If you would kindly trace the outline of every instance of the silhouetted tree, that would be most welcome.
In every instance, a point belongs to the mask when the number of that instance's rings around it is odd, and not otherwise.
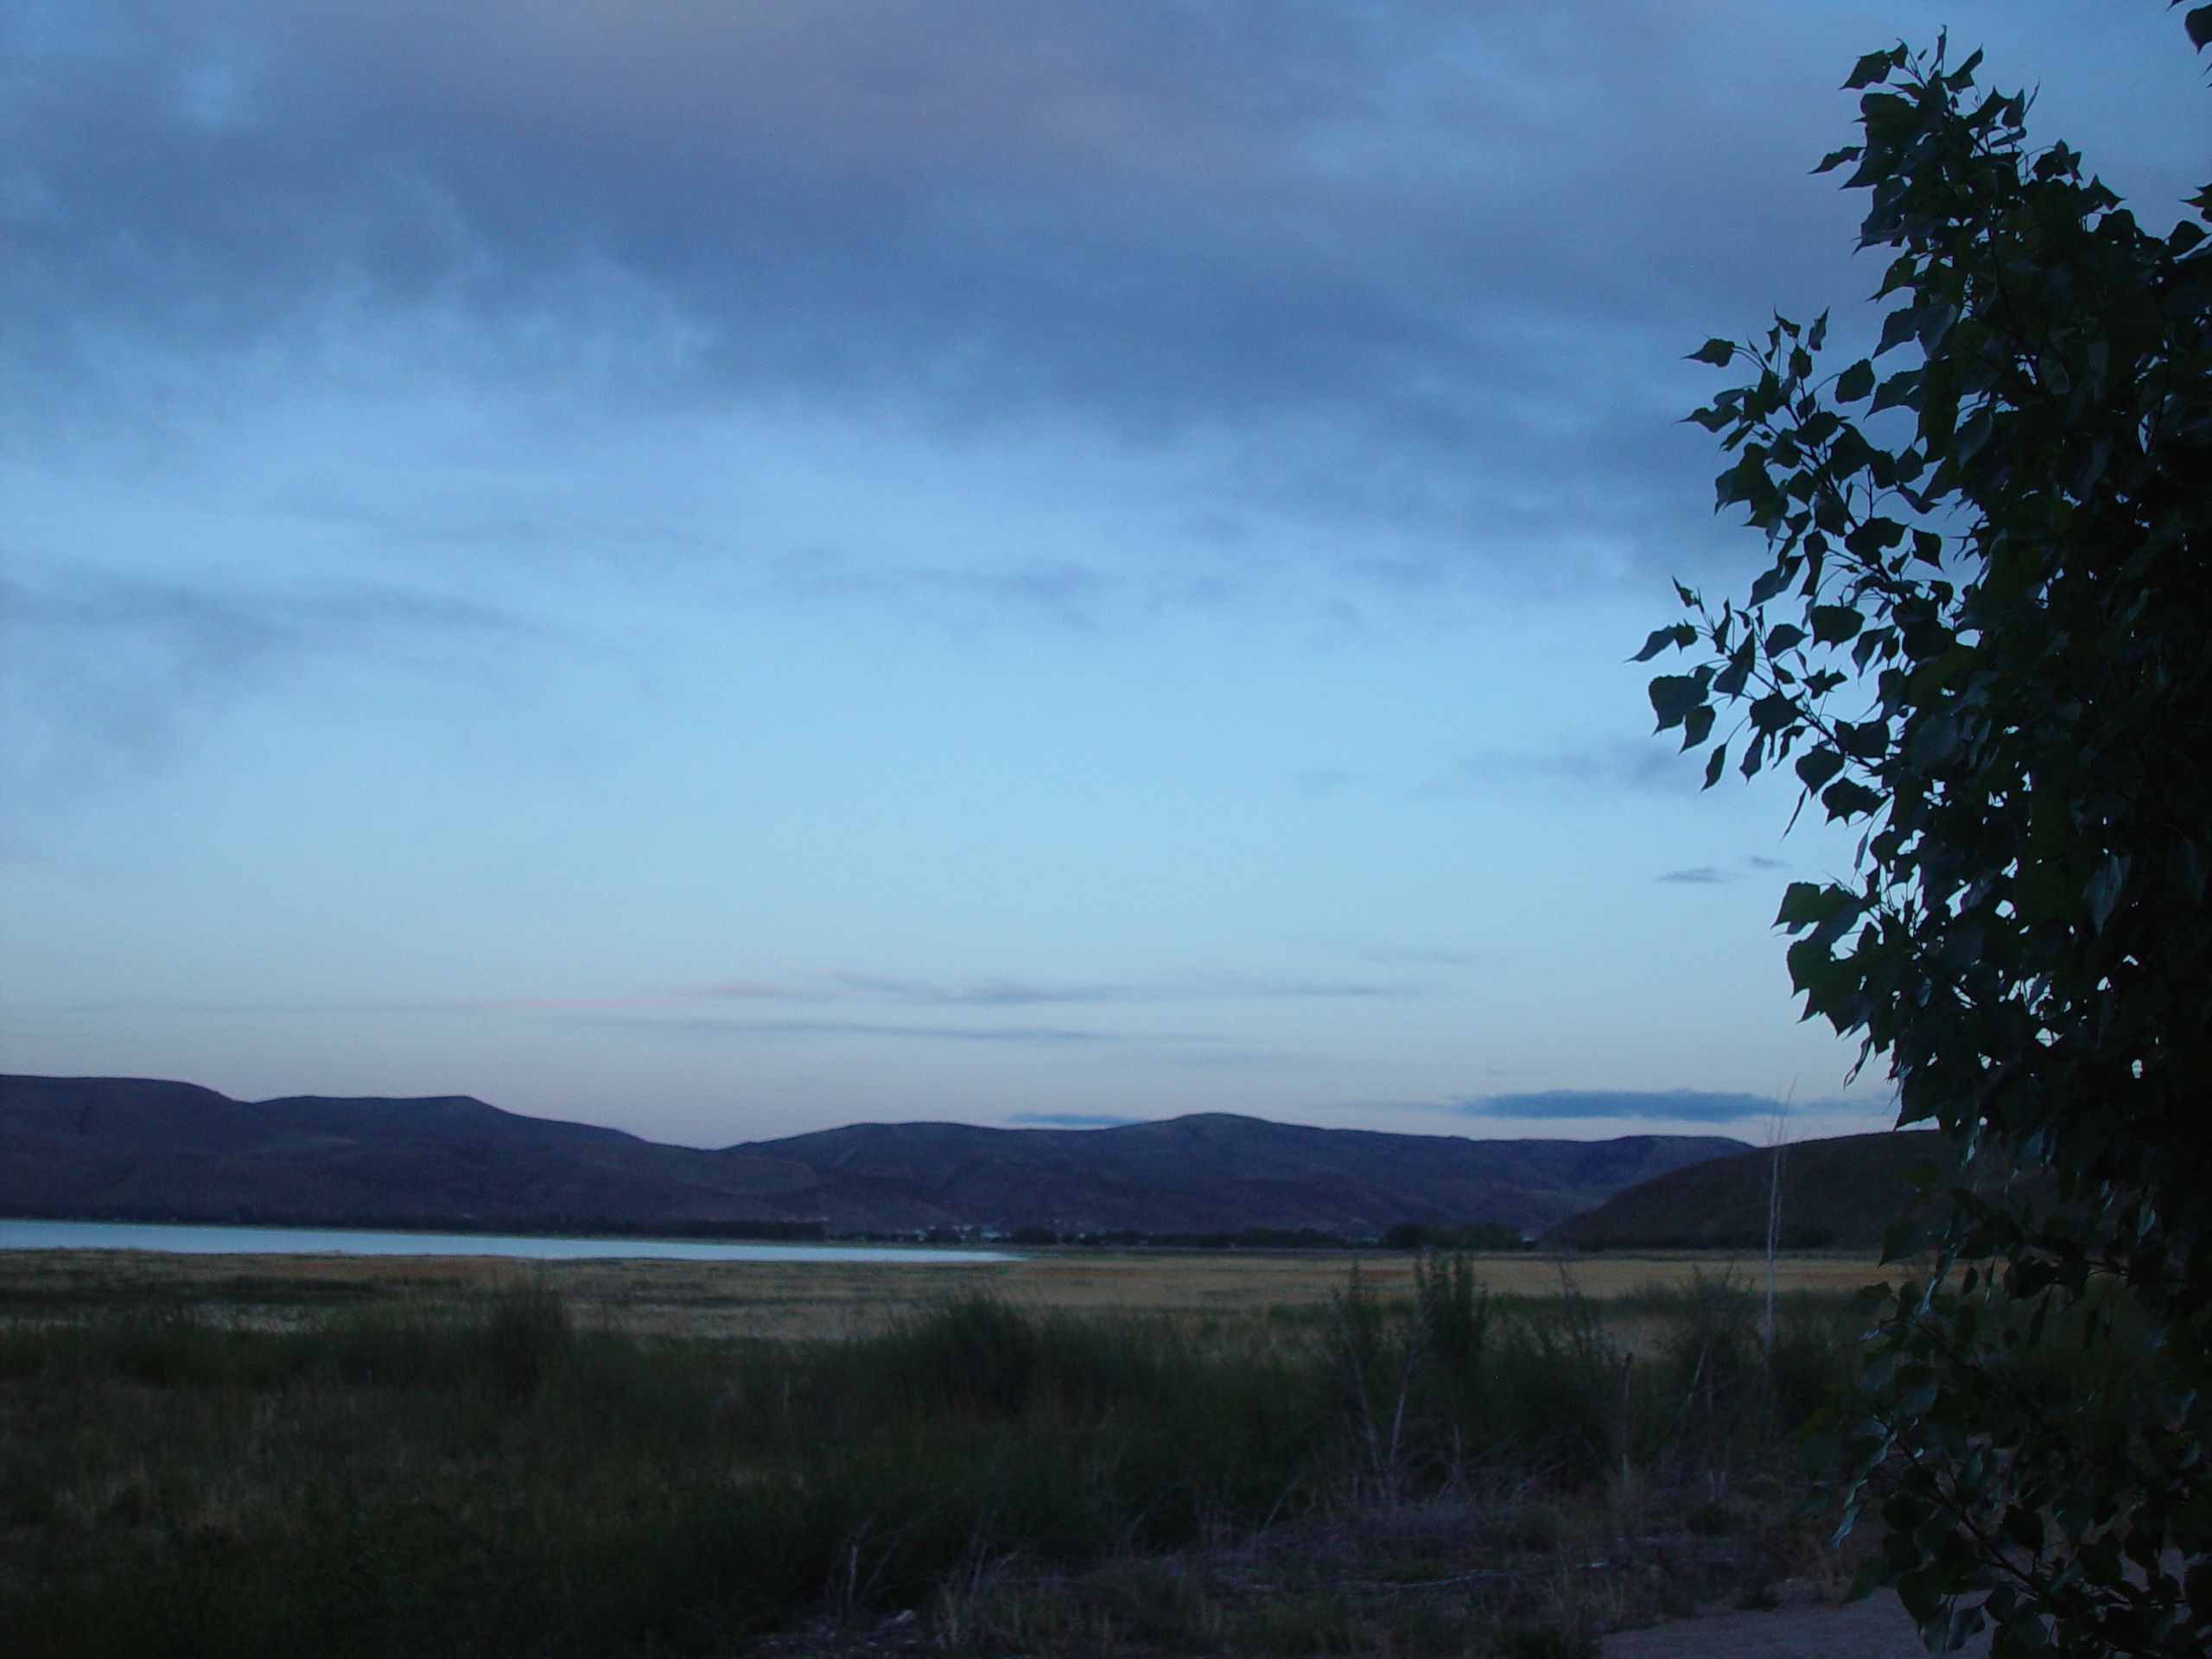
[[[1885,251],[1878,349],[1831,372],[1822,364],[1827,323],[1781,321],[1750,346],[1714,340],[1694,356],[1756,372],[1694,415],[1732,457],[1718,493],[1766,536],[1771,559],[1742,598],[1713,607],[1684,587],[1685,620],[1654,633],[1638,660],[1681,648],[1700,660],[1650,684],[1660,727],[1711,750],[1705,781],[1790,762],[1808,801],[1864,831],[1850,880],[1791,885],[1778,917],[1804,1006],[1885,1063],[1900,1088],[1901,1122],[1938,1124],[1975,1169],[2048,1171],[2050,1179],[1989,1196],[1961,1185],[1936,1238],[1893,1237],[1887,1261],[1934,1244],[1934,1270],[1885,1288],[1862,1386],[1808,1428],[1808,1449],[1842,1477],[1849,1516],[1878,1505],[1885,1539],[1865,1582],[1895,1585],[1933,1644],[1993,1623],[1997,1654],[2202,1656],[2212,1646],[2212,258],[2197,223],[2146,230],[2063,144],[2029,147],[2026,98],[1977,87],[1978,54],[1951,68],[1942,45],[1923,55],[1900,46],[1859,62],[1862,140],[1822,162],[1871,195],[1859,245]],[[2212,6],[2187,14],[2190,38],[2212,44]]]

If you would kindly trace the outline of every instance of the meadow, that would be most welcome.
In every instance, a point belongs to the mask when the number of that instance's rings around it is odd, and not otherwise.
[[[0,1621],[12,1655],[163,1659],[168,1656],[634,1656],[766,1653],[1459,1655],[1561,1659],[1593,1652],[1597,1632],[1710,1607],[1833,1594],[1847,1573],[1793,1478],[1789,1431],[1848,1370],[1864,1262],[1785,1262],[1769,1341],[1762,1284],[1715,1260],[1200,1255],[1115,1257],[1071,1250],[983,1267],[581,1262],[535,1269],[467,1259],[174,1257],[27,1252],[0,1256]]]

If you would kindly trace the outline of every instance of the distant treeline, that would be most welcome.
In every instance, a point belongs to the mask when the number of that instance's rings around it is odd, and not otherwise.
[[[1755,1251],[1764,1249],[1767,1243],[1765,1232],[1738,1230],[1700,1233],[1599,1235],[1578,1239],[1572,1247],[1589,1253],[1612,1249],[1646,1250]],[[1825,1249],[1836,1243],[1836,1229],[1821,1224],[1783,1224],[1776,1241],[1777,1249],[1789,1251]]]
[[[1478,1222],[1458,1224],[1408,1222],[1396,1224],[1386,1231],[1381,1241],[1384,1248],[1401,1250],[1481,1251],[1506,1251],[1533,1248],[1535,1240],[1525,1237],[1518,1228],[1501,1222]]]
[[[1105,1232],[1059,1231],[1041,1226],[1027,1226],[1002,1235],[1003,1242],[1018,1245],[1065,1244],[1098,1247],[1194,1249],[1344,1249],[1374,1247],[1374,1239],[1350,1238],[1338,1233],[1313,1229],[1251,1229],[1199,1232],[1149,1233],[1129,1230]]]
[[[19,1206],[6,1219],[92,1222],[138,1224],[216,1225],[511,1236],[594,1236],[785,1242],[818,1241],[829,1236],[823,1221],[787,1219],[642,1221],[559,1215],[500,1217],[397,1215],[347,1215],[338,1217],[238,1208],[216,1213],[168,1208],[65,1209]]]
[[[1033,1247],[1057,1245],[1101,1248],[1199,1249],[1272,1249],[1497,1251],[1531,1248],[1518,1229],[1499,1223],[1464,1224],[1401,1223],[1380,1235],[1351,1235],[1319,1229],[1252,1228],[1189,1232],[1099,1231],[1065,1230],[1032,1224],[1006,1231],[976,1229],[926,1233],[868,1233],[838,1236],[880,1243],[988,1243]]]
[[[1379,1235],[1348,1235],[1323,1230],[1249,1228],[1243,1230],[1172,1233],[1057,1231],[1040,1226],[1024,1227],[998,1236],[1015,1245],[1070,1244],[1073,1245],[1194,1249],[1363,1249],[1468,1251],[1516,1250],[1532,1247],[1518,1228],[1502,1223],[1402,1222]]]
[[[822,1219],[641,1221],[561,1215],[507,1217],[350,1215],[337,1218],[238,1208],[219,1213],[143,1209],[17,1211],[14,1219],[85,1221],[142,1224],[227,1225],[480,1235],[941,1245],[1002,1243],[1021,1246],[1070,1245],[1112,1248],[1503,1251],[1532,1247],[1518,1229],[1504,1223],[1402,1222],[1376,1236],[1311,1229],[1252,1228],[1191,1232],[1085,1231],[1030,1225],[1006,1230],[974,1226],[893,1230],[831,1230]]]

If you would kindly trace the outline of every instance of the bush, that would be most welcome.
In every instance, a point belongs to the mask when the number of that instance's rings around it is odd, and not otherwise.
[[[1354,1605],[1323,1574],[1244,1612],[1198,1604],[1170,1555],[1229,1531],[1325,1522],[1380,1495],[1398,1506],[1485,1485],[1556,1497],[1603,1489],[1627,1452],[1643,1467],[1744,1468],[1782,1442],[1772,1402],[1840,1370],[1834,1313],[1808,1304],[1778,1323],[1770,1394],[1759,1393],[1751,1298],[1719,1281],[1638,1305],[1660,1337],[1630,1399],[1601,1309],[1575,1299],[1516,1300],[1485,1295],[1465,1258],[1427,1257],[1410,1301],[1387,1302],[1357,1278],[1321,1325],[1263,1320],[1209,1334],[1152,1319],[1033,1313],[984,1298],[948,1302],[868,1339],[805,1344],[639,1338],[575,1326],[542,1283],[511,1287],[471,1310],[352,1306],[292,1331],[242,1328],[230,1310],[94,1310],[78,1322],[0,1329],[0,1522],[10,1541],[0,1602],[12,1659],[299,1655],[360,1659],[712,1653],[814,1605],[976,1611],[988,1562],[1094,1576],[1065,1591],[1007,1591],[1004,1628],[1135,1637],[1141,1622],[1096,1573],[1119,1560],[1128,1594],[1193,1642],[1275,1650],[1293,1641],[1459,1653],[1488,1630],[1468,1607],[1396,1599]],[[1565,1540],[1563,1510],[1546,1510],[1524,1544],[1545,1550]]]

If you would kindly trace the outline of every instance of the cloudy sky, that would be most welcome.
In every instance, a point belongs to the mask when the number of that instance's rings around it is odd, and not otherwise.
[[[2201,71],[2157,0],[1921,3],[1139,0],[16,0],[0,22],[0,1062],[11,1071],[182,1077],[238,1095],[453,1092],[708,1145],[868,1118],[1080,1122],[1225,1109],[1309,1122],[1490,1135],[1724,1128],[1758,1140],[1785,1094],[1802,1134],[1885,1122],[1881,1079],[1844,1087],[1853,1052],[1796,1020],[1770,918],[1783,882],[1846,867],[1848,842],[1800,826],[1782,784],[1705,793],[1650,726],[1630,652],[1672,615],[1669,577],[1726,588],[1756,550],[1711,511],[1709,440],[1678,420],[1714,383],[1681,356],[1703,339],[1834,304],[1851,328],[1874,270],[1848,256],[1855,203],[1808,168],[1848,135],[1852,59],[1947,24],[2158,224],[2211,168]]]

